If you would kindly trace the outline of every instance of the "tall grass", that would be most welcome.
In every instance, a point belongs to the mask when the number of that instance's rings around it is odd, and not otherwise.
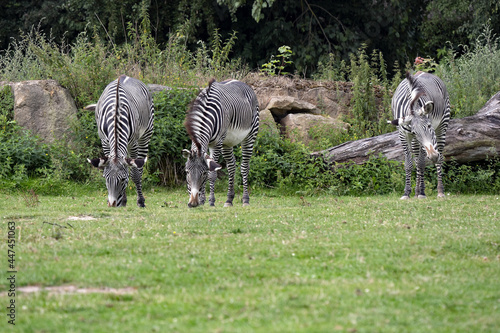
[[[106,85],[120,75],[126,74],[146,82],[175,87],[201,87],[206,85],[211,78],[219,80],[230,78],[241,78],[249,72],[247,68],[239,59],[230,59],[231,51],[237,36],[236,31],[225,40],[215,29],[210,43],[200,41],[194,52],[187,47],[187,32],[189,28],[189,22],[170,35],[167,45],[159,46],[152,36],[150,23],[147,11],[143,11],[140,23],[137,27],[132,24],[128,25],[129,42],[122,45],[116,45],[112,40],[104,41],[94,32],[97,27],[88,27],[80,33],[74,44],[70,45],[58,42],[35,27],[28,34],[23,34],[21,40],[13,41],[7,50],[0,53],[0,77],[7,81],[17,81],[39,79],[53,79],[69,90],[79,108],[96,101]]]
[[[494,35],[491,28],[487,24],[483,31],[472,46],[463,46],[463,54],[450,54],[436,67],[436,75],[442,78],[448,89],[452,106],[452,117],[461,118],[475,114],[496,92],[500,91],[500,37]]]
[[[139,25],[128,24],[128,42],[118,46],[111,40],[101,40],[93,27],[87,27],[72,45],[57,42],[53,38],[34,28],[20,39],[12,42],[9,48],[0,54],[0,76],[2,80],[17,81],[32,79],[55,79],[69,90],[79,108],[97,101],[105,85],[124,73],[147,82],[176,87],[204,87],[210,79],[243,78],[249,71],[240,60],[231,58],[231,51],[237,37],[237,32],[222,37],[216,29],[209,41],[199,41],[194,51],[188,47],[189,21],[170,34],[168,43],[159,46],[152,36],[149,18],[146,11],[142,11]],[[369,55],[365,45],[352,55],[349,64],[336,61],[332,55],[315,76],[316,80],[351,80],[353,96],[349,104],[350,112],[343,120],[351,124],[347,131],[333,131],[329,128],[318,126],[311,129],[309,135],[315,139],[310,146],[292,142],[276,134],[262,130],[259,135],[251,169],[252,183],[281,189],[290,193],[312,193],[325,192],[356,195],[388,193],[399,190],[399,183],[384,184],[381,173],[393,179],[392,175],[401,171],[399,167],[388,165],[384,161],[370,163],[362,169],[354,165],[332,174],[329,166],[309,158],[309,152],[328,148],[349,141],[386,133],[393,130],[385,121],[391,118],[390,102],[393,92],[402,79],[398,63],[395,72],[389,75],[383,55],[375,50]],[[469,115],[478,110],[492,94],[500,89],[500,58],[499,41],[488,28],[462,56],[452,55],[436,68],[436,73],[448,84],[455,118]],[[161,149],[167,143],[175,146],[185,144],[186,135],[181,122],[189,101],[188,94],[174,89],[170,95],[156,97],[158,134],[164,137],[153,139],[161,153],[152,158],[145,178],[153,183],[175,185],[184,179],[180,149]],[[37,174],[46,175],[44,187],[55,184],[56,175],[68,180],[93,179],[85,168],[85,157],[97,155],[101,149],[93,114],[81,111],[73,128],[74,142],[60,143],[50,148],[51,165],[38,170]],[[15,171],[11,164],[0,173],[14,180],[14,188],[28,186],[30,180],[20,177],[24,169],[20,164]],[[14,153],[18,147],[6,145],[10,140],[3,140],[1,150]],[[30,159],[47,156],[47,152],[39,151],[37,156],[32,155]],[[169,121],[174,111],[178,113],[175,122]],[[487,186],[486,191],[495,191],[495,186]],[[5,118],[1,125],[10,126]],[[74,152],[68,157],[64,156],[67,151]]]

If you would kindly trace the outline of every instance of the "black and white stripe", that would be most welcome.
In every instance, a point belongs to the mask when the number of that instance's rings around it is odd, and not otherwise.
[[[249,161],[252,155],[254,143],[258,132],[259,122],[259,109],[256,95],[252,89],[244,83],[236,80],[232,80],[221,82],[216,82],[212,80],[207,88],[201,91],[188,112],[185,123],[187,131],[192,141],[191,150],[184,149],[183,154],[186,159],[187,186],[190,194],[189,207],[195,207],[205,202],[205,183],[208,178],[210,185],[210,193],[209,202],[212,207],[215,203],[214,188],[217,172],[221,167],[217,162],[221,153],[227,164],[229,179],[227,200],[224,206],[231,206],[234,198],[234,179],[236,167],[236,162],[232,147],[241,144],[242,151],[241,170],[243,182],[243,205],[249,205],[248,183]]]
[[[87,109],[95,108],[95,114],[98,130],[105,156],[104,158],[89,160],[90,164],[104,169],[104,175],[108,191],[108,206],[126,206],[127,201],[126,193],[129,177],[129,165],[131,169],[131,175],[137,190],[137,203],[139,207],[145,207],[141,181],[143,170],[143,166],[147,159],[149,141],[153,132],[154,108],[152,97],[147,85],[136,79],[123,75],[106,87],[97,104],[87,107]]]
[[[428,73],[418,72],[413,76],[407,73],[406,78],[398,86],[392,100],[392,108],[394,119],[391,123],[398,125],[400,138],[405,154],[405,170],[406,174],[405,189],[402,199],[408,199],[411,192],[411,175],[413,168],[412,152],[417,166],[417,175],[415,193],[419,198],[425,198],[425,185],[424,180],[425,160],[426,156],[436,165],[438,182],[438,197],[444,197],[444,187],[442,181],[441,165],[444,159],[442,154],[445,143],[445,137],[450,117],[450,103],[447,90],[442,80],[436,76]]]

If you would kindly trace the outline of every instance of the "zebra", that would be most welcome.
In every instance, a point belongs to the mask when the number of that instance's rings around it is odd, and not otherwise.
[[[154,108],[152,97],[148,88],[143,82],[122,74],[118,79],[108,84],[97,103],[87,106],[86,110],[95,110],[95,117],[104,153],[104,158],[87,159],[93,166],[104,170],[103,176],[106,180],[106,184],[108,191],[108,206],[113,207],[127,206],[126,189],[129,179],[129,165],[131,169],[131,175],[137,189],[137,205],[145,208],[145,199],[143,195],[141,182],[143,167],[147,160],[148,145],[153,132]]]
[[[426,157],[436,164],[438,185],[437,184],[438,197],[444,197],[444,186],[442,180],[442,163],[444,159],[442,154],[445,143],[445,137],[450,117],[450,104],[448,92],[442,80],[436,76],[425,72],[417,72],[413,77],[408,71],[405,78],[398,86],[393,96],[391,106],[394,118],[390,123],[398,127],[400,140],[405,154],[405,169],[406,177],[404,194],[400,199],[409,199],[411,191],[411,175],[413,168],[412,152],[415,158],[417,169],[415,196],[419,198],[425,198],[425,191],[424,174]]]
[[[233,150],[234,146],[241,144],[241,170],[243,186],[243,206],[249,205],[248,181],[249,164],[259,127],[259,108],[257,98],[251,87],[244,83],[236,80],[230,80],[219,82],[211,79],[207,88],[203,89],[196,98],[188,111],[185,121],[185,127],[192,142],[190,150],[184,149],[182,153],[187,160],[185,165],[187,188],[190,195],[188,207],[194,207],[205,204],[205,184],[208,177],[210,184],[210,191],[209,202],[211,207],[215,205],[214,185],[217,177],[217,171],[222,168],[217,162],[221,152],[226,162],[229,176],[227,199],[223,207],[232,206],[234,195],[234,182],[236,162]]]

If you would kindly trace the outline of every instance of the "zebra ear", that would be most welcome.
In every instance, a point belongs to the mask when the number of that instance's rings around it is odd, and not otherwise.
[[[93,104],[89,105],[85,107],[84,106],[84,110],[93,111],[95,111],[95,109],[97,105],[98,104]]]
[[[428,103],[427,101],[422,109],[423,110],[423,114],[426,115],[433,111],[434,107],[434,103],[432,101],[428,101]]]
[[[147,160],[147,156],[145,159],[139,159],[141,158],[136,159],[133,159],[127,158],[126,161],[129,166],[132,166],[138,168],[142,168],[146,162]]]
[[[183,149],[182,154],[184,158],[188,159],[191,155],[191,151],[187,149]]]
[[[387,122],[395,126],[406,125],[407,125],[411,122],[412,116],[408,116],[399,118]]]
[[[206,155],[205,158],[207,165],[209,169],[209,171],[216,171],[221,169],[222,167],[216,162],[208,155]]]
[[[103,158],[97,158],[91,159],[93,160],[87,159],[87,160],[90,164],[97,168],[101,168],[102,169],[107,164],[108,158],[109,157],[105,157]]]
[[[399,124],[400,119],[398,118],[399,119],[395,119],[391,121],[388,120],[387,123],[390,124],[395,125],[393,126],[398,126]]]

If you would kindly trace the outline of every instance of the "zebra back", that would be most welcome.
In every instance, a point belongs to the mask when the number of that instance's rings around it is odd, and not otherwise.
[[[193,143],[197,148],[199,152],[205,152],[209,144],[217,141],[225,137],[228,131],[241,130],[258,130],[258,105],[257,98],[253,90],[249,86],[242,82],[236,80],[232,80],[217,82],[212,79],[209,83],[208,87],[202,90],[193,103],[187,114],[185,124],[186,129]]]
[[[438,76],[423,72],[419,72],[413,76],[408,73],[406,79],[399,84],[394,94],[391,105],[394,118],[397,119],[410,115],[414,110],[424,106],[426,102],[431,101],[434,103],[434,109],[427,115],[436,129],[440,124],[448,122],[450,115],[450,106],[448,92],[442,80]]]
[[[112,82],[106,87],[99,100],[95,112],[96,120],[105,155],[114,158],[127,158],[128,146],[133,145],[137,146],[139,140],[145,136],[151,136],[153,127],[154,109],[152,97],[147,86],[139,80],[123,75],[116,80]],[[137,154],[136,148],[131,156],[135,158]],[[144,147],[138,147],[139,150],[144,150]],[[147,153],[147,142],[145,149]]]

